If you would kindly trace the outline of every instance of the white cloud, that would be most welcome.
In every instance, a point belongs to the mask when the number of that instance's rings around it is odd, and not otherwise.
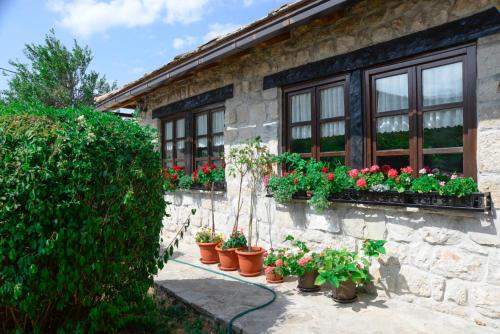
[[[109,1],[85,0],[49,0],[47,4],[48,8],[61,16],[59,23],[64,27],[69,29],[78,36],[87,37],[95,33],[104,32],[109,29],[115,27],[137,27],[150,25],[159,19],[163,16],[166,23],[177,23],[188,24],[201,20],[202,16],[208,11],[208,6],[212,0],[113,0]]]
[[[240,27],[241,26],[234,24],[230,23],[224,24],[217,23],[209,25],[209,30],[207,34],[205,34],[203,38],[204,42],[207,42],[217,37],[222,36],[234,31]]]
[[[195,44],[196,42],[196,38],[192,36],[186,36],[184,37],[179,37],[174,39],[173,42],[172,46],[176,49],[178,50],[180,49],[184,49]]]
[[[252,0],[243,0],[243,7],[248,7],[252,5],[254,1]]]

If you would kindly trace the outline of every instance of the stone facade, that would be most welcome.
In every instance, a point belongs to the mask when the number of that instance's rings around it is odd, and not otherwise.
[[[313,249],[327,246],[359,248],[364,238],[387,239],[387,253],[372,269],[376,282],[377,292],[392,298],[400,298],[470,319],[478,324],[500,328],[500,222],[494,209],[491,215],[479,213],[464,213],[452,211],[336,204],[321,215],[312,212],[306,203],[297,201],[286,206],[277,204],[262,193],[258,197],[256,239],[262,246],[279,245],[288,233],[310,243]],[[277,88],[262,90],[263,77],[276,72],[392,39],[471,15],[495,5],[499,6],[499,1],[477,0],[433,0],[425,1],[367,0],[359,2],[327,22],[314,22],[293,30],[289,39],[265,48],[258,48],[243,56],[229,60],[155,91],[144,97],[141,117],[145,124],[158,126],[159,122],[151,118],[152,109],[229,84],[234,84],[234,97],[225,102],[225,150],[259,134],[273,153],[279,153],[281,145],[281,90]],[[478,76],[477,80],[478,148],[477,157],[479,189],[492,192],[493,203],[500,203],[500,53],[500,34],[478,39],[477,46]],[[187,191],[166,196],[171,204],[172,217],[165,220],[165,239],[184,220],[191,208],[198,208],[193,225],[199,227],[209,223],[210,197],[205,192]],[[215,215],[219,231],[229,232],[234,220],[238,189],[236,180],[228,178],[227,191],[216,194]],[[240,221],[245,227],[247,207]]]

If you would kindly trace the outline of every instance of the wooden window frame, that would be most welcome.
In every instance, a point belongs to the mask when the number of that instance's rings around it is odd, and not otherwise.
[[[364,138],[365,160],[368,165],[376,163],[378,156],[390,156],[409,155],[410,166],[414,169],[414,175],[418,176],[418,170],[424,167],[423,161],[426,154],[454,153],[463,153],[463,174],[477,179],[476,152],[477,115],[476,110],[476,48],[475,44],[469,44],[399,61],[391,64],[374,67],[364,71],[363,89],[364,93]],[[377,151],[376,146],[377,112],[376,114],[375,79],[383,77],[387,77],[399,73],[408,73],[409,105],[408,111],[409,125],[409,149],[404,149]],[[458,62],[463,63],[463,98],[461,102],[444,104],[428,107],[423,107],[422,76],[423,70]],[[444,110],[451,108],[463,108],[463,147],[443,148],[423,148],[423,116],[425,111]],[[391,116],[398,113],[393,111],[378,114],[382,116]]]
[[[324,157],[344,157],[344,161],[346,165],[350,165],[350,125],[349,102],[349,75],[344,75],[340,75],[326,79],[313,81],[283,88],[283,122],[282,137],[283,139],[282,150],[291,152],[292,130],[292,126],[311,125],[311,133],[312,147],[310,153],[300,153],[303,158],[312,158],[319,160]],[[344,121],[345,127],[345,147],[343,151],[320,152],[321,128],[321,124],[336,121]],[[321,101],[320,97],[322,89],[332,88],[330,87],[343,86],[344,92],[344,116],[340,116],[326,119],[321,119]],[[311,94],[311,121],[291,123],[291,100],[292,96],[299,95],[308,92]]]
[[[223,157],[215,157],[213,153],[213,135],[224,134],[224,132],[213,133],[212,121],[213,119],[213,113],[222,111],[225,114],[224,104],[217,104],[198,109],[193,111],[192,115],[193,123],[193,147],[192,162],[193,170],[196,169],[197,161],[205,161],[211,163],[223,162]],[[197,157],[196,154],[197,140],[196,117],[202,114],[207,114],[207,139],[208,157]]]
[[[187,120],[186,113],[177,113],[177,114],[161,119],[161,149],[162,163],[164,167],[171,166],[169,163],[173,164],[178,165],[179,160],[177,157],[177,140],[185,140],[185,148],[184,159],[180,159],[184,163],[184,167],[187,168],[188,157],[186,147],[187,149],[188,141],[187,125],[186,127]],[[173,132],[171,141],[173,146],[172,155],[172,159],[167,161],[165,154],[165,146],[166,142],[165,125],[170,122],[172,122],[172,128]],[[177,121],[184,118],[184,137],[177,138]]]

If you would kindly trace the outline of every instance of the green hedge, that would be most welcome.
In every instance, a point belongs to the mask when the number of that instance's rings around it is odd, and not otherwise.
[[[113,332],[125,327],[138,326],[144,319],[133,317],[133,311],[152,304],[146,293],[158,268],[163,263],[159,257],[160,246],[159,239],[165,207],[162,189],[163,181],[160,156],[156,148],[155,134],[132,121],[124,121],[116,116],[89,109],[55,109],[34,105],[0,105],[0,332],[7,332],[16,328],[22,332]]]

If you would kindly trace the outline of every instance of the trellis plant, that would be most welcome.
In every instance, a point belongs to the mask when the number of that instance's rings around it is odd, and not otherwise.
[[[236,177],[239,181],[239,188],[237,209],[233,231],[238,230],[239,218],[242,206],[241,195],[244,180],[247,176],[250,184],[250,191],[251,197],[250,202],[248,222],[248,249],[250,252],[252,245],[252,240],[255,200],[258,185],[264,176],[270,174],[272,167],[272,157],[268,150],[267,146],[263,144],[259,136],[250,139],[242,145],[232,148],[227,156],[228,168],[229,176]]]

